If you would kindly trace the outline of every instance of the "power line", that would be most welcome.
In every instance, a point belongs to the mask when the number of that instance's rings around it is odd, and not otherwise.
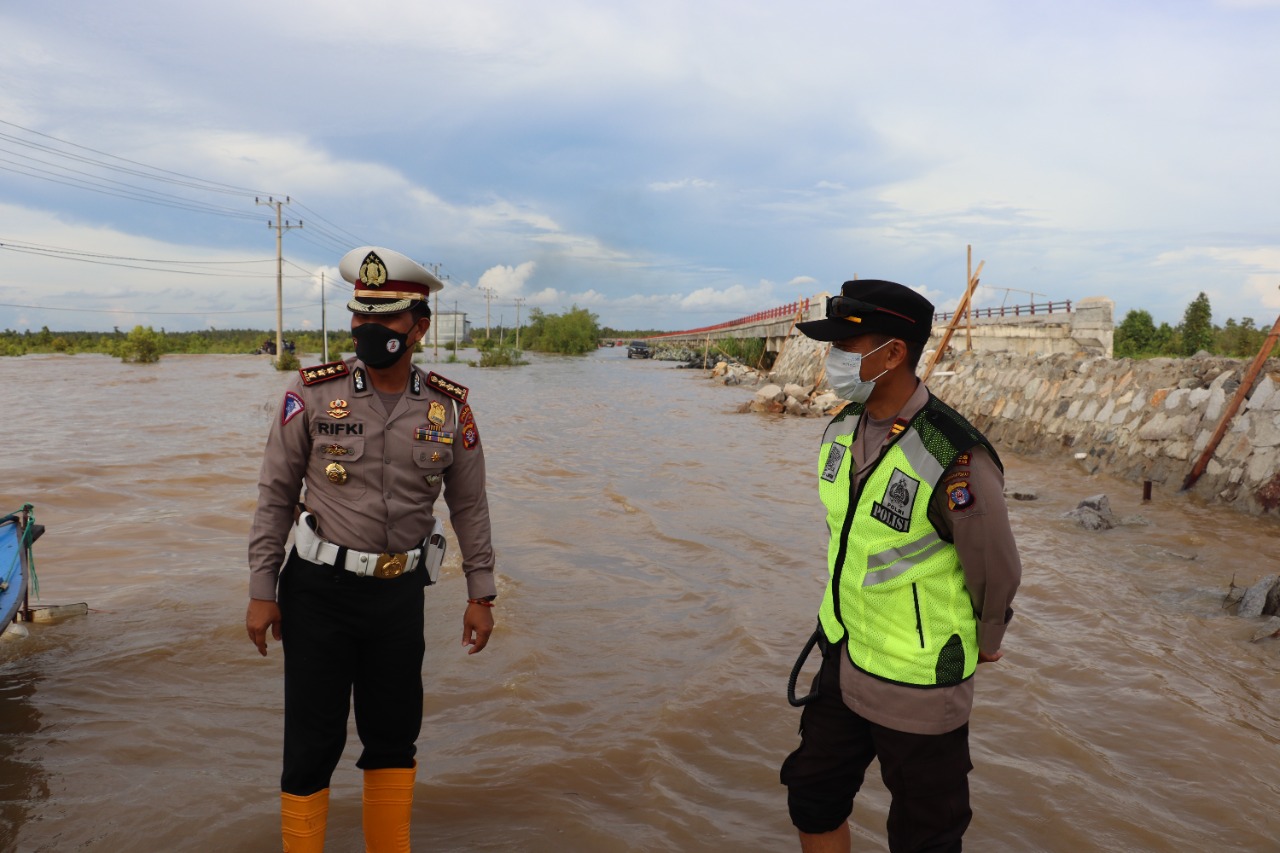
[[[240,314],[259,314],[271,312],[274,308],[239,310],[173,311],[147,311],[122,308],[74,308],[43,306],[8,303],[0,303],[0,307],[17,308],[32,310],[102,314],[101,313],[177,316],[201,316],[209,314],[229,315]],[[286,310],[298,310],[316,307],[316,304],[286,306]]]
[[[230,192],[247,196],[270,195],[267,192],[220,183],[145,164],[55,137],[8,121],[0,120],[0,124],[55,142],[135,166],[160,174],[154,175],[139,173],[153,180],[174,181],[162,175],[169,175],[198,183],[203,188],[218,192]],[[7,135],[3,136],[30,147],[43,148],[70,158],[76,156],[37,143],[27,142]],[[105,168],[123,171],[128,170],[106,163],[93,161]]]

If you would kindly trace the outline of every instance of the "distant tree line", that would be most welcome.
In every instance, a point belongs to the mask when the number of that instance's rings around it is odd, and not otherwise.
[[[1157,327],[1148,311],[1139,309],[1129,311],[1114,331],[1114,353],[1116,357],[1144,358],[1161,356],[1170,357],[1190,357],[1201,351],[1214,355],[1247,358],[1255,356],[1263,345],[1271,328],[1258,329],[1253,318],[1245,317],[1238,323],[1230,317],[1222,327],[1213,325],[1210,301],[1202,291],[1186,308],[1182,322],[1175,327],[1163,322]],[[1280,353],[1279,345],[1273,348],[1272,355]]]
[[[231,354],[264,352],[275,348],[275,332],[250,329],[212,329],[188,332],[174,332],[138,326],[128,333],[116,327],[110,332],[68,331],[52,331],[46,326],[37,331],[18,332],[7,329],[0,333],[0,356],[18,356],[30,353],[98,353],[123,357],[122,348],[127,351],[140,345],[157,356],[174,353],[197,354]],[[323,337],[319,331],[290,330],[283,333],[285,340],[293,343],[296,352],[323,353]],[[351,349],[350,330],[328,332],[330,354]]]

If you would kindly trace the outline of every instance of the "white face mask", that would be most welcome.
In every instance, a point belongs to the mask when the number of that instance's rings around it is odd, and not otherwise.
[[[832,391],[841,398],[854,403],[865,404],[874,389],[875,381],[887,373],[887,369],[869,380],[861,380],[861,365],[863,354],[844,351],[833,345],[828,354],[826,362],[826,375]],[[887,341],[866,354],[870,355],[887,345],[892,341]]]

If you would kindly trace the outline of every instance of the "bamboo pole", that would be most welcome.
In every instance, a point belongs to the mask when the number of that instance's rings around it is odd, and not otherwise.
[[[1276,321],[1258,353],[1255,357],[1202,454],[1182,485],[1181,492],[1190,489],[1204,472],[1216,448],[1224,436],[1230,422],[1234,417],[1257,377],[1261,372],[1270,353],[1280,338],[1280,316]]]
[[[972,352],[972,315],[970,307],[966,307],[965,315],[966,321],[966,352]],[[967,246],[967,256],[966,283],[972,279],[972,249],[971,244]]]
[[[946,348],[957,325],[962,312],[968,309],[973,292],[976,288],[985,261],[980,261],[977,268],[970,277],[967,287],[960,304],[954,312],[950,321],[937,348],[931,358],[922,376],[922,381],[927,381],[939,361]]]

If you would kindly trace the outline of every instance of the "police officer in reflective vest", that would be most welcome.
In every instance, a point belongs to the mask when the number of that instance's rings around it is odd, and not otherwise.
[[[847,403],[824,430],[817,466],[819,495],[827,513],[829,580],[821,601],[814,643],[822,650],[822,664],[803,703],[800,746],[785,760],[780,773],[803,851],[850,851],[849,815],[868,766],[875,758],[892,799],[886,827],[892,853],[958,851],[970,819],[968,726],[977,664],[997,661],[1022,571],[1003,496],[1003,469],[995,449],[970,423],[934,396],[915,373],[932,328],[933,305],[915,290],[886,280],[854,280],[828,300],[826,318],[796,325],[809,338],[832,343],[826,363],[826,383]]]
[[[343,752],[352,700],[362,751],[356,765],[364,770],[363,825],[366,849],[375,853],[408,852],[416,749],[423,713],[424,589],[435,580],[443,554],[443,529],[432,513],[442,489],[462,555],[468,598],[462,618],[462,643],[472,654],[484,648],[493,629],[494,569],[482,447],[466,387],[412,365],[412,353],[431,325],[427,298],[443,284],[420,264],[389,248],[363,247],[344,255],[338,269],[355,288],[350,303],[355,357],[302,370],[282,399],[267,441],[249,547],[251,597],[245,622],[251,641],[265,656],[268,632],[283,643],[285,677],[285,724],[281,803],[283,846],[290,853],[314,853],[323,849],[328,810],[330,778]]]

